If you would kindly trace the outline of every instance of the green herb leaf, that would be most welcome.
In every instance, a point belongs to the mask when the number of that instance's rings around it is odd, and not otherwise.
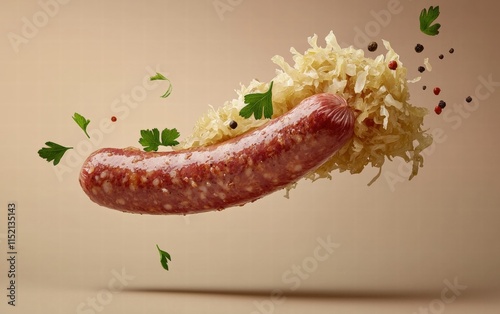
[[[428,10],[428,12],[425,8],[421,11],[420,18],[420,30],[425,34],[432,36],[439,34],[439,28],[442,26],[438,23],[434,23],[436,24],[431,25],[438,17],[440,13],[439,8],[439,6],[434,7],[432,5]]]
[[[73,119],[80,127],[85,133],[88,138],[90,138],[90,137],[87,132],[87,127],[90,122],[91,121],[87,119],[81,115],[75,112],[73,117],[72,117]]]
[[[248,118],[254,115],[255,119],[261,119],[263,110],[264,112],[264,117],[269,119],[273,116],[272,93],[273,81],[271,81],[268,91],[264,93],[260,93],[248,94],[244,96],[244,101],[247,105],[240,110],[239,115],[245,118]]]
[[[140,130],[141,136],[140,140],[139,138],[139,143],[143,146],[145,151],[158,151],[158,146],[162,144],[161,143],[159,139],[159,132],[157,128],[155,128],[151,130]]]
[[[171,94],[172,90],[172,85],[170,81],[170,80],[160,73],[157,72],[155,76],[150,77],[151,82],[152,81],[157,80],[164,80],[168,81],[169,85],[169,86],[166,92],[160,97],[165,98],[166,98]]]
[[[179,142],[175,140],[180,136],[180,133],[176,130],[178,129],[169,129],[167,128],[163,130],[161,134],[161,142],[163,146],[175,146],[179,144]]]
[[[38,151],[38,155],[42,158],[47,160],[49,162],[53,161],[54,166],[58,164],[63,156],[67,150],[72,149],[72,147],[65,147],[50,141],[45,143],[48,147],[44,147]]]
[[[160,146],[174,146],[180,144],[176,140],[180,135],[176,128],[172,129],[165,128],[161,133],[161,139],[159,129],[155,128],[151,130],[140,130],[141,136],[140,140],[139,138],[139,143],[143,146],[145,151],[157,151]]]
[[[151,81],[158,80],[167,80],[167,78],[165,76],[160,73],[156,72],[156,75],[151,77],[150,78]]]
[[[170,254],[160,249],[158,245],[156,245],[157,248],[159,252],[160,256],[160,262],[163,268],[168,271],[169,270],[168,265],[168,261],[171,261],[171,258]]]

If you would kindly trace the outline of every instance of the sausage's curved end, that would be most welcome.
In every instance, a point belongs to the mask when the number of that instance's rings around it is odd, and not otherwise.
[[[328,93],[323,93],[325,94],[320,94],[324,101],[332,105],[330,106],[324,106],[325,110],[329,110],[325,114],[330,122],[335,124],[338,129],[336,130],[339,134],[338,143],[346,143],[354,136],[355,114],[353,108],[349,106],[346,100],[342,97],[336,94]]]
[[[89,155],[83,163],[79,175],[79,182],[82,189],[91,200],[99,205],[104,206],[94,196],[92,189],[93,185],[92,175],[96,169],[96,166],[100,163],[108,156],[119,149],[109,148],[102,148],[95,151]]]

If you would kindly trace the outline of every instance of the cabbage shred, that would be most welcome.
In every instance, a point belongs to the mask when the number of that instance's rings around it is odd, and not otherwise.
[[[422,151],[432,143],[432,136],[422,129],[424,117],[428,114],[427,109],[410,105],[409,98],[407,71],[388,41],[382,41],[388,52],[373,59],[365,57],[363,50],[351,47],[345,48],[340,47],[332,31],[326,37],[326,47],[320,47],[317,43],[317,35],[307,38],[311,47],[302,55],[291,47],[294,63],[293,67],[278,55],[271,60],[280,67],[273,79],[273,118],[280,116],[295,107],[304,99],[314,94],[327,92],[337,94],[345,98],[356,114],[354,137],[339,151],[319,168],[305,177],[309,179],[330,178],[333,171],[348,171],[352,174],[360,173],[368,165],[381,169],[386,159],[391,160],[395,157],[399,157],[412,164],[412,172],[409,179],[413,178],[423,164]],[[251,93],[266,92],[270,84],[254,80],[247,86],[241,85],[237,93],[238,97],[227,102],[216,110],[212,106],[208,113],[197,121],[193,134],[184,140],[176,149],[211,145],[224,141],[267,123],[270,120],[256,120],[252,117],[248,119],[239,116],[239,111],[245,106],[244,95]],[[399,64],[396,70],[389,70],[388,63],[393,60]],[[232,129],[228,127],[231,120],[238,122],[238,128]],[[379,173],[370,184],[381,174]]]

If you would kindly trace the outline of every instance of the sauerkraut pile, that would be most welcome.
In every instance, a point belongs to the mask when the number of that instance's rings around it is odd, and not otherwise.
[[[326,92],[340,94],[356,112],[355,134],[352,140],[317,170],[305,176],[309,179],[330,178],[333,171],[348,171],[352,174],[360,173],[368,164],[379,169],[379,173],[369,184],[376,180],[386,159],[392,160],[396,156],[412,163],[412,173],[409,180],[418,173],[418,168],[423,165],[422,151],[432,143],[432,137],[422,129],[424,117],[427,113],[427,109],[414,106],[409,103],[407,71],[399,59],[399,55],[393,50],[387,41],[382,42],[387,50],[386,56],[380,55],[374,59],[365,57],[363,50],[351,47],[345,48],[340,47],[332,31],[326,38],[326,48],[317,45],[317,35],[307,38],[311,47],[302,55],[291,47],[294,63],[292,67],[280,56],[273,56],[272,61],[280,67],[276,72],[273,82],[272,96],[274,113],[273,118],[281,115],[296,106],[304,99],[314,94]],[[225,103],[222,107],[215,109],[211,107],[207,114],[199,119],[195,125],[193,134],[176,147],[177,149],[210,145],[229,139],[268,122],[268,119],[256,120],[252,117],[248,119],[239,116],[239,112],[245,105],[243,95],[267,91],[270,84],[254,80],[247,86],[243,86],[237,91],[238,97]],[[398,65],[396,70],[389,69],[388,64],[393,59]],[[235,130],[228,127],[231,120],[237,121],[238,126]]]

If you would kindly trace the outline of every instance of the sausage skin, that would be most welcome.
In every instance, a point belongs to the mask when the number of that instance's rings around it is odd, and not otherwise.
[[[179,151],[159,152],[145,152],[136,148],[103,148],[91,154],[85,161],[81,170],[79,180],[82,188],[92,201],[102,206],[126,212],[144,214],[190,214],[222,209],[251,202],[298,181],[303,176],[319,167],[352,138],[354,131],[354,113],[342,97],[332,94],[325,93],[314,95],[305,99],[293,109],[258,128],[226,141],[211,146],[191,148]]]

